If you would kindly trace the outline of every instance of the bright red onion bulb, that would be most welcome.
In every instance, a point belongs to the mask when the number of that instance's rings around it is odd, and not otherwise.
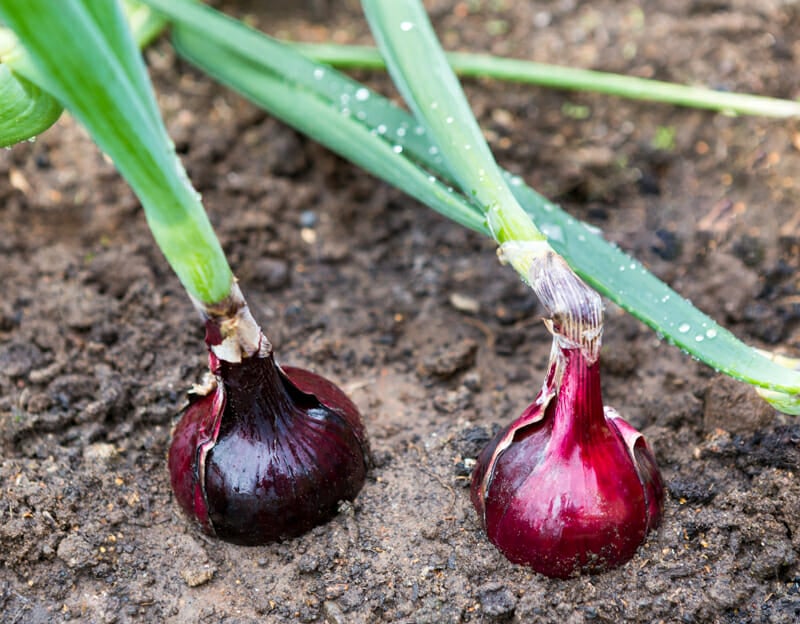
[[[663,509],[663,483],[652,452],[641,434],[619,417],[613,409],[603,407],[600,386],[599,362],[589,364],[580,349],[560,349],[559,363],[553,362],[544,388],[535,401],[515,422],[499,433],[478,458],[472,481],[472,501],[482,520],[490,541],[512,562],[527,565],[547,576],[564,578],[580,572],[599,572],[621,565],[632,557],[648,532],[659,524]]]
[[[210,355],[211,369],[215,376],[213,387],[206,395],[194,397],[174,430],[168,460],[172,488],[181,507],[205,532],[237,544],[256,545],[299,535],[335,516],[339,502],[354,499],[363,485],[367,469],[368,447],[365,431],[356,407],[338,387],[320,376],[303,369],[277,366],[271,351],[266,355],[256,355],[231,363]]]

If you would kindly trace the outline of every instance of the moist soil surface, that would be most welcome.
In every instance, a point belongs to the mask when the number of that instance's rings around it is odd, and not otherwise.
[[[498,264],[492,243],[445,220],[296,133],[178,60],[165,37],[145,52],[167,124],[255,312],[284,363],[308,367],[340,383],[362,410],[376,462],[360,495],[330,522],[297,539],[260,547],[239,547],[204,536],[181,514],[171,493],[165,461],[171,430],[191,385],[201,379],[206,366],[202,324],[149,234],[137,199],[69,116],[36,140],[1,153],[0,212],[0,620],[5,623],[98,622],[433,622],[796,622],[800,617],[800,422],[770,409],[749,387],[720,376],[663,342],[641,324],[609,303],[602,361],[604,398],[650,439],[667,486],[665,519],[628,564],[604,574],[554,581],[510,563],[485,539],[469,499],[469,465],[493,432],[521,412],[541,386],[551,344],[540,306],[511,270]],[[472,79],[465,88],[500,163],[646,264],[656,274],[749,344],[799,355],[800,303],[797,278],[800,135],[794,124]],[[800,97],[800,6],[780,0],[461,2],[438,0],[427,5],[446,48],[479,51],[788,98]],[[225,2],[223,8],[278,36],[310,41],[371,42],[357,2]],[[392,84],[380,73],[358,73],[372,87],[393,96]]]

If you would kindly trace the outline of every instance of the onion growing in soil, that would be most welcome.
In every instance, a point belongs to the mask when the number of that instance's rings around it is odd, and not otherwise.
[[[552,362],[545,387],[519,418],[499,433],[478,458],[472,482],[472,500],[490,540],[510,561],[526,565],[547,576],[567,577],[580,572],[600,572],[621,565],[631,558],[649,531],[658,526],[663,511],[663,485],[652,451],[641,434],[601,402],[599,362],[589,363],[578,348],[561,349]]]
[[[271,345],[252,317],[197,192],[193,188],[165,128],[144,66],[119,2],[26,0],[10,0],[0,3],[0,18],[15,31],[24,48],[14,39],[4,40],[3,61],[31,82],[50,93],[83,124],[101,149],[109,155],[139,198],[156,242],[205,321],[213,382],[192,401],[176,429],[169,460],[173,487],[180,504],[207,531],[234,542],[258,543],[298,534],[334,515],[338,502],[354,498],[363,485],[367,464],[367,440],[356,408],[336,386],[312,373],[298,369],[282,369],[275,363]]]
[[[524,564],[545,575],[561,578],[584,572],[600,572],[621,565],[632,557],[648,532],[659,525],[663,510],[664,487],[653,453],[642,435],[602,402],[599,357],[602,311],[599,296],[563,268],[560,259],[552,256],[530,274],[543,302],[554,315],[547,323],[554,337],[548,371],[541,392],[521,416],[500,432],[480,454],[473,475],[471,498],[490,540],[512,562]]]
[[[539,399],[480,456],[473,482],[473,500],[491,541],[512,561],[526,564],[550,576],[568,576],[574,572],[604,570],[628,559],[660,517],[663,487],[652,454],[640,436],[618,419],[605,417],[600,390],[598,357],[603,326],[601,298],[578,277],[548,241],[544,233],[523,209],[497,164],[419,0],[361,0],[367,19],[393,80],[436,148],[450,176],[465,195],[474,198],[482,211],[488,229],[499,246],[500,259],[511,265],[531,288],[547,311],[547,324],[554,337],[550,368]]]
[[[245,305],[223,322],[212,316],[207,322],[207,338],[212,379],[206,388],[196,390],[174,431],[168,461],[172,487],[180,506],[207,533],[235,543],[253,545],[297,536],[334,516],[341,501],[354,499],[363,485],[368,464],[368,447],[365,431],[357,409],[340,388],[324,378],[304,369],[278,366],[270,344],[254,323]],[[248,334],[255,337],[250,354],[246,350],[247,341],[239,338]]]

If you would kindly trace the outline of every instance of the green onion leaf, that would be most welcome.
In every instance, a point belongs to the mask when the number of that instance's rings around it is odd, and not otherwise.
[[[756,115],[779,118],[800,116],[800,102],[749,94],[726,92],[699,86],[690,86],[593,70],[554,65],[477,53],[450,52],[445,55],[456,74],[467,77],[490,78],[565,90],[602,93],[629,99],[662,103],[723,112],[731,114]],[[375,47],[319,43],[286,42],[307,57],[336,67],[356,69],[385,69],[385,62]]]

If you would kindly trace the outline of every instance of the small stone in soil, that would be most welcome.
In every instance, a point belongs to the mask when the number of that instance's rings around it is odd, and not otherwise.
[[[713,500],[717,493],[715,486],[712,482],[703,482],[694,477],[679,477],[668,480],[666,484],[670,494],[675,500],[698,504],[708,504]]]
[[[339,606],[335,603],[331,601],[327,601],[323,603],[323,613],[327,624],[345,624],[346,620],[344,614]]]
[[[516,609],[517,601],[516,597],[505,585],[495,582],[486,584],[478,589],[478,597],[483,611],[487,616],[495,618],[502,618],[511,617]]]
[[[472,394],[464,386],[460,386],[458,389],[440,394],[436,395],[433,400],[433,405],[436,410],[443,413],[451,414],[463,411],[472,405]]]
[[[264,257],[255,262],[253,269],[253,279],[259,282],[259,286],[267,290],[274,290],[288,285],[289,281],[289,272],[287,263],[283,260],[272,258]]]
[[[422,376],[431,376],[446,379],[452,377],[457,373],[473,367],[475,363],[478,345],[474,340],[464,339],[451,346],[446,347],[421,362],[417,369]]]
[[[458,293],[452,293],[449,298],[449,302],[453,308],[459,311],[471,314],[477,314],[480,310],[480,303],[475,299],[469,296]]]
[[[181,570],[180,574],[189,587],[196,587],[204,584],[210,581],[213,577],[217,569],[211,564],[205,564],[198,567],[188,567]]]
[[[764,430],[774,419],[774,409],[754,393],[751,387],[719,374],[710,381],[704,400],[703,423],[704,430],[710,433],[718,429],[723,429],[735,434],[746,434]]]
[[[117,456],[116,448],[111,444],[98,442],[85,447],[83,451],[83,458],[87,463],[98,464],[106,464],[112,460]]]
[[[463,458],[476,458],[492,437],[490,433],[484,426],[472,426],[461,433],[455,443],[456,448]]]
[[[319,559],[312,555],[306,554],[301,556],[298,562],[298,568],[300,572],[306,574],[311,573],[317,570],[319,566]]]
[[[60,542],[57,549],[57,555],[68,567],[73,569],[82,567],[88,565],[93,559],[93,550],[91,545],[82,537],[76,534],[69,535]]]

